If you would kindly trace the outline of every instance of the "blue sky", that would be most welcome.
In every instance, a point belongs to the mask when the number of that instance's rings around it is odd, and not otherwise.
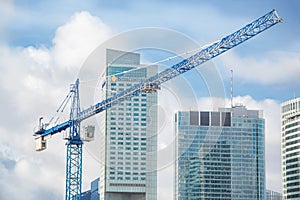
[[[217,40],[226,35],[231,33],[275,8],[284,21],[210,62],[216,69],[223,84],[228,99],[229,91],[230,68],[234,70],[234,100],[245,104],[252,109],[263,109],[266,117],[266,153],[267,187],[280,192],[281,188],[280,155],[280,103],[291,98],[300,96],[299,86],[300,64],[300,2],[296,0],[283,1],[277,0],[259,0],[245,1],[239,0],[181,1],[177,0],[165,1],[141,1],[53,0],[40,1],[28,0],[5,0],[0,3],[0,26],[1,30],[0,37],[0,105],[2,112],[0,126],[0,198],[8,195],[13,199],[21,199],[27,195],[27,199],[61,199],[64,192],[64,141],[58,136],[49,140],[49,147],[45,153],[41,154],[34,152],[34,143],[31,133],[40,115],[51,116],[67,93],[68,85],[75,80],[82,64],[87,57],[98,45],[119,34],[139,28],[153,27],[175,31],[196,42],[201,46]],[[98,170],[99,163],[87,153],[84,175],[84,188],[86,189],[90,181],[97,177],[97,173],[90,173]],[[206,88],[203,92],[197,88],[205,86],[204,82],[191,81],[191,88],[195,91],[197,104],[209,105]],[[159,199],[168,199],[172,191],[172,185],[159,177]],[[195,80],[199,77],[191,72],[184,76],[184,80]],[[168,54],[155,56],[151,56],[144,59],[154,62]],[[96,144],[88,144],[87,148],[97,156]],[[167,167],[160,176],[172,176],[172,170]],[[165,106],[166,113],[175,111],[164,101],[160,103]],[[172,128],[171,122],[165,127]],[[172,88],[167,83],[165,88]]]
[[[205,44],[218,39],[242,26],[274,8],[278,10],[279,15],[284,19],[283,23],[267,31],[250,42],[245,44],[245,47],[238,47],[238,54],[241,56],[254,55],[258,58],[264,58],[267,51],[281,51],[294,52],[298,53],[299,41],[298,36],[300,32],[299,21],[300,15],[297,9],[300,3],[294,0],[287,3],[282,1],[249,1],[249,2],[234,0],[218,1],[220,0],[208,1],[189,1],[188,3],[180,1],[129,1],[123,2],[113,1],[95,1],[91,0],[87,1],[44,1],[38,2],[27,0],[27,1],[15,1],[15,14],[10,18],[6,28],[7,37],[5,39],[9,46],[33,46],[37,47],[42,45],[48,47],[53,45],[52,41],[57,27],[65,23],[75,12],[88,11],[93,15],[99,17],[105,23],[110,26],[114,33],[118,33],[141,27],[158,27],[169,28],[183,33],[193,38],[201,45]],[[254,83],[246,83],[237,76],[236,81],[240,83],[236,90],[237,94],[242,95],[252,91],[246,88],[257,88],[256,92],[252,93],[256,99],[262,99],[266,97],[273,98],[283,101],[295,95],[300,95],[293,83],[289,84],[287,89],[281,83],[260,87]],[[268,90],[271,86],[275,90]]]
[[[253,1],[248,2],[235,0],[231,0],[221,1],[217,0],[209,1],[189,1],[188,3],[180,1],[129,1],[123,2],[113,1],[96,1],[90,0],[82,2],[77,0],[73,1],[62,1],[56,0],[39,2],[27,0],[23,1],[16,1],[16,16],[11,19],[7,29],[10,36],[8,40],[11,45],[22,45],[22,46],[43,44],[50,45],[56,28],[66,22],[73,13],[86,10],[93,15],[98,16],[117,31],[121,31],[144,26],[166,27],[178,30],[188,34],[192,37],[197,39],[198,32],[192,31],[199,29],[204,33],[209,31],[201,28],[203,26],[197,22],[203,22],[203,18],[206,20],[217,18],[214,16],[211,17],[208,13],[215,15],[224,16],[227,18],[235,18],[243,20],[245,23],[260,16],[273,8],[277,8],[281,17],[286,19],[280,30],[271,34],[274,36],[284,36],[285,40],[280,40],[280,44],[290,45],[299,32],[298,21],[300,15],[298,12],[299,2],[295,1],[284,2],[279,0]],[[235,30],[231,28],[238,27],[242,24],[226,24],[228,30]],[[223,22],[210,21],[211,25],[216,27]],[[220,28],[219,33],[221,37],[227,31]],[[203,8],[207,8],[209,11],[202,14]],[[271,45],[264,45],[267,50]],[[159,16],[157,11],[161,11]],[[265,37],[265,42],[269,41]]]

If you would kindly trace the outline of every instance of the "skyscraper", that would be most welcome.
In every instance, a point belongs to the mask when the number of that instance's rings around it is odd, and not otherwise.
[[[300,157],[299,159],[300,151],[300,98],[295,98],[295,99],[287,101],[281,104],[281,116],[282,154],[282,162],[283,184],[283,195],[284,199],[300,199]]]
[[[105,165],[101,166],[100,185],[100,198],[107,200],[135,200],[148,199],[155,200],[157,195],[157,175],[156,171],[157,159],[157,110],[156,106],[157,102],[157,95],[155,92],[150,94],[143,94],[124,101],[112,107],[103,113],[101,121],[105,122],[103,127],[101,128],[103,133],[101,157],[105,159]],[[107,69],[105,75],[105,81],[101,84],[104,90],[104,98],[108,98],[115,94],[125,90],[131,87],[145,79],[156,74],[157,70],[157,66],[140,66],[140,54],[107,49],[106,60]]]
[[[175,156],[175,191],[174,195],[176,200],[209,200],[217,199],[228,200],[265,200],[265,163],[264,155],[265,151],[264,132],[264,120],[261,113],[256,110],[249,110],[242,106],[237,106],[232,108],[225,108],[221,109],[217,112],[197,111],[181,111],[175,114],[176,149]]]

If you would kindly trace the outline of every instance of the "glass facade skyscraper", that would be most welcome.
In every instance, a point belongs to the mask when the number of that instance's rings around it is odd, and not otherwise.
[[[300,138],[300,98],[296,98],[285,102],[281,104],[281,119],[282,153],[282,162],[283,184],[283,195],[284,199],[300,199]]]
[[[180,111],[175,114],[176,149],[175,156],[175,190],[174,195],[176,200],[265,200],[265,149],[264,120],[260,111],[254,110],[249,110],[242,106],[235,106],[237,107],[219,109],[219,112],[193,111]]]
[[[101,115],[103,124],[102,131],[103,132],[101,157],[105,159],[105,165],[101,166],[100,185],[100,198],[106,200],[143,200],[155,200],[157,195],[157,175],[156,171],[157,159],[157,107],[157,95],[155,92],[133,97],[110,108]],[[157,74],[157,66],[140,66],[140,54],[107,49],[106,62],[107,66],[104,81],[100,86],[105,90],[103,98],[108,98],[131,87],[149,77]]]

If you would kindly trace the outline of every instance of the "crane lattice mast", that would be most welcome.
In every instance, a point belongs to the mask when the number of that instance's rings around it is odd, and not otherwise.
[[[252,22],[235,32],[227,36],[216,42],[205,47],[197,53],[150,78],[149,78],[130,88],[104,100],[86,109],[82,110],[80,108],[79,87],[79,80],[77,79],[75,83],[71,85],[70,93],[71,95],[71,107],[70,118],[69,120],[49,128],[45,127],[40,121],[39,129],[34,134],[35,138],[38,143],[37,150],[40,151],[46,149],[46,136],[53,135],[61,132],[69,128],[69,134],[66,145],[67,146],[66,171],[66,200],[81,200],[82,169],[82,148],[83,142],[80,136],[80,123],[84,120],[106,110],[115,105],[125,100],[143,93],[149,93],[157,91],[160,87],[161,84],[194,68],[210,60],[219,55],[240,44],[282,21],[275,10],[272,11]]]

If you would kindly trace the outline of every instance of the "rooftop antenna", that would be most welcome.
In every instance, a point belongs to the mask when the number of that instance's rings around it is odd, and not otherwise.
[[[233,107],[233,71],[231,68],[230,73],[231,71],[230,85],[230,105],[232,109]]]

